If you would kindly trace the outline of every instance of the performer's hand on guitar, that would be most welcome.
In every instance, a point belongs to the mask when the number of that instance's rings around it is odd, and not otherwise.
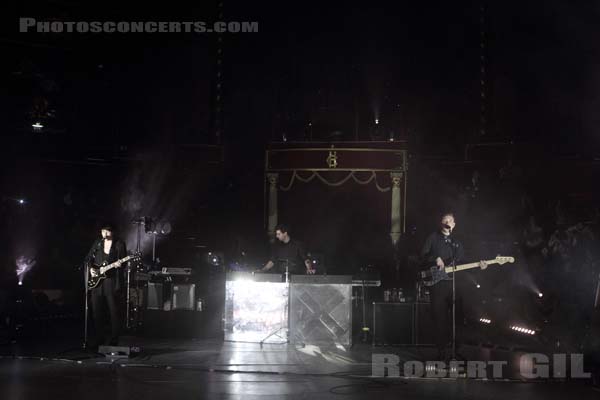
[[[480,268],[483,270],[485,270],[488,266],[487,262],[482,260],[479,263]]]
[[[96,268],[90,267],[90,273],[91,277],[93,277],[94,278],[99,276],[99,270]]]
[[[445,265],[443,261],[439,256],[436,260],[436,264],[441,272],[445,267]]]

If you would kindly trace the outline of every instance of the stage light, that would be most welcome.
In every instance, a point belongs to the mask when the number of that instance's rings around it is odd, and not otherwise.
[[[142,224],[144,227],[145,233],[157,235],[158,234],[163,235],[167,235],[171,233],[172,227],[169,221],[162,220],[158,220],[147,216],[142,218]]]
[[[219,252],[208,252],[206,258],[207,263],[213,266],[218,267],[222,265],[223,265],[224,259],[223,254]]]
[[[15,261],[16,267],[17,267],[15,271],[17,276],[19,285],[22,285],[23,280],[26,273],[36,264],[36,260],[34,258],[30,258],[23,256],[19,256]]]
[[[476,284],[476,286],[478,289],[481,288],[480,284]]]
[[[543,297],[543,293],[539,292],[541,293],[538,293],[538,297],[541,298]]]
[[[145,233],[153,233],[154,229],[154,220],[150,217],[146,217],[148,216],[144,217],[143,218],[143,222]]]
[[[487,324],[491,324],[491,320],[486,318],[480,318],[480,322]]]
[[[378,125],[379,123],[379,119],[377,118],[375,118],[375,124]]]
[[[41,131],[44,126],[39,122],[35,122],[32,126],[35,132],[36,131]]]
[[[169,221],[159,221],[157,222],[156,223],[156,228],[154,232],[154,233],[158,233],[163,235],[167,235],[171,233],[172,227]]]
[[[22,286],[23,283],[21,282],[23,281],[19,281],[18,284],[20,286]]]
[[[22,206],[27,204],[28,202],[25,198],[17,197],[6,197],[3,199],[8,200],[9,200],[17,204]]]
[[[531,335],[535,335],[535,330],[529,329],[524,327],[516,326],[511,326],[510,328],[515,331],[526,334]]]

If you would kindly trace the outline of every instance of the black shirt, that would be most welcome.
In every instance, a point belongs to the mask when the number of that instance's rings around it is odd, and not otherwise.
[[[445,236],[441,231],[431,233],[425,242],[425,243],[421,252],[421,258],[425,267],[431,267],[435,266],[437,257],[441,258],[446,266],[450,264],[454,255],[456,264],[464,257],[464,250],[462,244],[452,235]]]
[[[302,243],[291,238],[288,243],[286,243],[279,241],[272,246],[272,255],[270,259],[275,265],[274,270],[279,273],[285,273],[285,267],[287,262],[288,268],[288,272],[292,274],[300,274],[306,272],[305,260],[308,260]]]

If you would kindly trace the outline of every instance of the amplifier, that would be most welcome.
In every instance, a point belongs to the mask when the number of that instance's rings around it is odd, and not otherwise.
[[[431,303],[417,302],[415,305],[415,344],[420,345],[428,345],[435,344],[435,329],[431,314]]]
[[[414,344],[414,303],[393,303],[373,302],[373,345],[409,345]]]
[[[143,272],[136,272],[134,276],[134,280],[140,282],[145,282],[150,281],[151,278],[151,274]]]
[[[431,307],[430,303],[419,302],[415,303],[384,303],[375,302],[373,305],[373,345],[430,345],[435,343],[435,331],[431,313]]]
[[[172,310],[194,310],[195,296],[195,284],[174,284],[172,288]]]
[[[163,310],[164,305],[163,288],[163,283],[155,283],[149,282],[147,288],[147,294],[146,298],[147,300],[147,309],[156,310]]]

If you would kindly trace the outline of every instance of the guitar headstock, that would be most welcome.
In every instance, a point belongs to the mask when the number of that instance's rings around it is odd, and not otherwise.
[[[510,257],[498,256],[494,259],[497,264],[501,265],[507,263],[514,263],[515,260],[514,257]]]

